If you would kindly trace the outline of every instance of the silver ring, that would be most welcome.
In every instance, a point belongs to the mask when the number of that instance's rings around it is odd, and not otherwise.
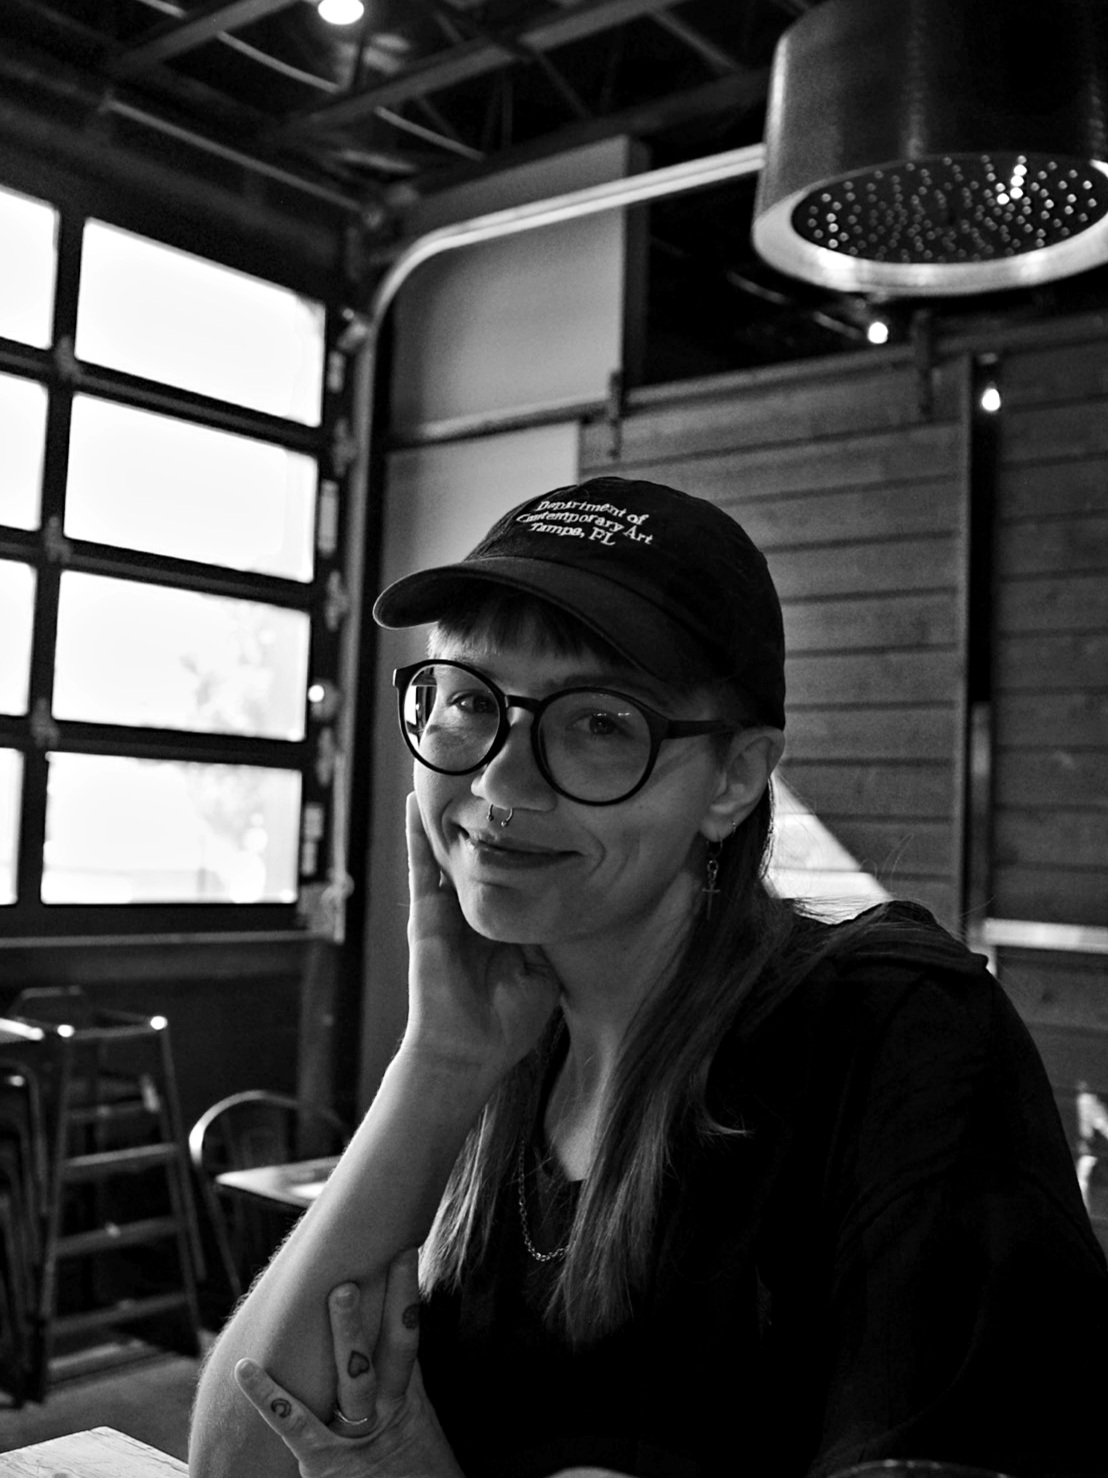
[[[347,1416],[342,1410],[340,1406],[336,1404],[334,1411],[334,1417],[341,1421],[348,1426],[357,1427],[367,1426],[373,1419],[372,1415],[368,1415],[360,1419],[353,1419]]]
[[[494,815],[494,806],[490,804],[488,808],[486,819],[490,824],[494,822],[502,829],[506,827],[512,819],[514,812],[514,807],[509,807],[503,820],[497,821]]]

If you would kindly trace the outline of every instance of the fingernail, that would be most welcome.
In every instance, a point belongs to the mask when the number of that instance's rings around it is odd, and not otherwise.
[[[355,1284],[346,1284],[338,1286],[331,1294],[332,1305],[337,1309],[345,1311],[353,1307],[358,1297],[358,1290]]]

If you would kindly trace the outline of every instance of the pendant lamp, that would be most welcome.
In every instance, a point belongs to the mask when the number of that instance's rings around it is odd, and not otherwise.
[[[1108,0],[822,0],[783,33],[774,58],[766,126],[766,158],[755,205],[753,240],[761,256],[777,270],[835,290],[906,296],[964,294],[1026,286],[1073,274],[1108,260],[1108,91],[1105,62]]]

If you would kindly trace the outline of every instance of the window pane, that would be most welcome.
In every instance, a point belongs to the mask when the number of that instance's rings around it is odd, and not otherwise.
[[[53,712],[57,718],[294,740],[304,735],[310,622],[307,614],[252,602],[66,571],[61,577]]]
[[[0,564],[0,683],[0,713],[21,714],[27,712],[35,578],[31,567],[20,563],[3,560]]]
[[[238,902],[295,902],[301,776],[282,770],[57,753],[50,755],[42,896],[46,903]]]
[[[45,386],[33,381],[0,374],[0,524],[26,529],[36,528],[39,522],[47,401]]]
[[[322,306],[281,287],[92,220],[84,230],[76,352],[81,359],[311,425],[319,424],[325,322]]]
[[[0,336],[45,348],[51,343],[55,268],[56,212],[46,204],[0,188]]]
[[[16,866],[19,808],[22,768],[22,757],[12,750],[0,750],[0,905],[13,903],[16,898]]]
[[[316,463],[313,459],[264,442],[80,395],[73,404],[65,526],[69,536],[307,582],[312,578]]]

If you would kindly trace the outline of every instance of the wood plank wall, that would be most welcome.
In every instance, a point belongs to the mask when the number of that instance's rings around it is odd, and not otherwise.
[[[1108,927],[1108,348],[1103,325],[1094,325],[1090,338],[1008,348],[998,364],[1003,403],[999,429],[994,660],[993,915],[998,918]],[[1108,956],[1008,949],[999,952],[998,972],[1037,1040],[1071,1134],[1075,1134],[1075,1091],[1084,1083],[1108,1104]],[[1108,1161],[1095,1171],[1089,1189],[1094,1225],[1108,1248]]]
[[[1108,344],[1098,341],[1009,351],[999,371],[1003,395],[998,482],[995,663],[994,913],[997,917],[1108,926]]]
[[[931,415],[920,409],[915,367],[894,356],[856,357],[635,393],[622,426],[588,425],[582,435],[582,476],[608,471],[660,479],[715,500],[737,515],[767,554],[782,595],[789,646],[789,744],[784,777],[854,855],[895,893],[920,898],[957,930],[961,903],[969,373],[974,354],[996,354],[1004,404],[997,423],[993,616],[993,792],[987,865],[988,914],[993,918],[1108,927],[1108,325],[1091,316],[941,346]],[[1070,1134],[1076,1142],[1075,1093],[1083,1083],[1108,1104],[1108,956],[1005,947],[997,955],[997,973],[1037,1040]],[[1095,1226],[1108,1247],[1108,1158],[1088,1187]]]
[[[788,751],[781,773],[789,786],[859,862],[895,895],[918,898],[956,929],[960,907],[964,634],[966,535],[964,363],[941,366],[932,380],[932,408],[921,407],[920,382],[908,355],[884,351],[714,380],[701,388],[680,386],[634,394],[617,435],[605,424],[586,425],[582,432],[581,477],[607,472],[656,479],[714,500],[736,516],[767,555],[783,603],[788,649]]]

